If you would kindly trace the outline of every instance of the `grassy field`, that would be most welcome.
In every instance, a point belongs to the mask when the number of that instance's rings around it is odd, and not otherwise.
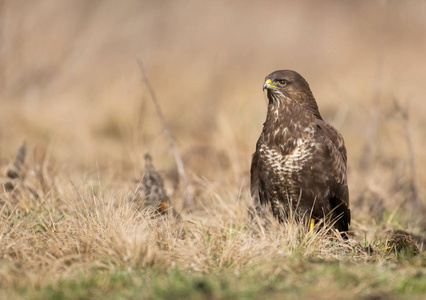
[[[424,120],[426,87],[426,7],[423,1],[308,1],[250,2],[242,1],[203,3],[196,1],[53,1],[45,0],[36,2],[0,0],[0,299],[186,299],[217,298],[422,299],[426,296],[425,209],[426,187],[426,124]],[[250,217],[249,172],[251,157],[265,117],[266,101],[262,91],[263,78],[273,70],[286,68],[300,72],[310,84],[324,118],[338,128],[345,139],[348,155],[348,176],[352,217],[350,238],[346,241],[323,228],[310,233],[306,225],[290,221],[265,227],[260,219]],[[155,207],[145,205],[143,193],[146,153],[150,153],[170,201],[167,213],[159,215]],[[167,136],[135,58],[142,60],[182,159],[187,179],[183,185]]]

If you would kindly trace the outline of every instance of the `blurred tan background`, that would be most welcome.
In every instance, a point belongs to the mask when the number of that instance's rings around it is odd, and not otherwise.
[[[397,170],[393,177],[411,178],[410,160],[414,159],[420,195],[425,195],[426,167],[426,120],[426,1],[114,1],[0,0],[0,159],[8,162],[24,139],[29,146],[45,148],[61,168],[81,170],[112,170],[132,177],[142,168],[144,152],[150,151],[158,168],[173,173],[174,165],[172,154],[139,70],[135,57],[143,60],[150,80],[174,135],[188,171],[215,182],[226,180],[239,184],[241,180],[247,183],[250,160],[266,114],[266,99],[262,91],[263,77],[278,69],[294,69],[303,75],[310,84],[324,118],[334,124],[345,137],[349,155],[349,178],[352,194],[358,195],[367,178],[361,170],[371,170],[367,165],[380,164],[376,171],[377,185],[393,185],[390,180],[380,183],[382,173]],[[394,100],[410,114],[407,123],[394,108]]]

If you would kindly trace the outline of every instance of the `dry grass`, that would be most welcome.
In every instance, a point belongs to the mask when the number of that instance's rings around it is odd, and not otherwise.
[[[0,1],[0,298],[230,298],[263,296],[297,298],[421,298],[426,293],[424,240],[426,235],[424,212],[426,193],[425,84],[426,11],[424,2],[372,1],[313,1],[256,3],[217,1],[207,4],[190,1],[127,1],[119,5],[114,1]],[[308,231],[307,226],[290,221],[265,228],[260,220],[250,218],[249,173],[250,159],[265,116],[265,104],[260,85],[265,75],[279,68],[290,68],[300,72],[310,84],[324,118],[333,123],[344,136],[348,151],[348,173],[353,221],[350,239],[346,242],[324,228],[314,233]],[[146,207],[139,201],[144,172],[144,154],[151,153],[154,165],[164,181],[173,213],[159,216],[155,208]],[[144,59],[146,70],[182,159],[187,182],[184,190],[168,139],[143,81],[134,56]]]
[[[338,261],[345,265],[390,265],[398,262],[398,256],[412,262],[405,271],[412,272],[420,266],[419,273],[424,267],[424,238],[393,230],[402,224],[409,224],[411,232],[421,230],[415,221],[405,219],[400,208],[396,211],[383,210],[382,221],[374,217],[369,221],[355,215],[350,239],[345,241],[326,226],[310,232],[307,225],[291,221],[280,225],[274,221],[265,228],[261,220],[251,218],[248,213],[252,202],[245,188],[234,190],[228,186],[218,186],[194,177],[193,188],[198,190],[196,206],[190,211],[184,210],[178,215],[159,215],[151,208],[146,208],[131,200],[139,184],[135,181],[117,183],[101,181],[99,173],[72,181],[50,166],[48,161],[23,163],[16,169],[16,162],[9,165],[8,170],[15,168],[12,180],[10,171],[2,179],[3,186],[9,186],[1,193],[2,209],[0,233],[1,241],[0,255],[2,259],[0,278],[4,291],[2,296],[17,296],[13,290],[41,289],[43,297],[47,297],[46,286],[54,286],[60,291],[65,287],[57,287],[55,282],[77,278],[83,274],[113,274],[124,271],[131,276],[150,276],[154,272],[169,272],[174,269],[197,274],[239,274],[243,272],[255,272],[263,282],[270,272],[292,272],[293,267],[302,268],[304,274],[319,261],[326,265]],[[357,297],[367,292],[359,287],[346,295]],[[68,297],[75,298],[79,295],[71,293]],[[368,286],[367,294],[375,290]],[[395,213],[401,219],[396,222]],[[91,288],[96,288],[96,279]],[[114,291],[123,289],[111,287]],[[31,296],[33,292],[21,295]],[[314,285],[313,290],[321,287]],[[138,275],[142,270],[144,275]]]

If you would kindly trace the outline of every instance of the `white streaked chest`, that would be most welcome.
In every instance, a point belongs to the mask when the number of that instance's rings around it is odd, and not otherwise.
[[[271,148],[264,144],[260,146],[259,152],[263,159],[266,169],[272,169],[274,173],[281,176],[290,175],[291,173],[300,171],[310,158],[312,154],[310,142],[297,139],[296,146],[293,151],[286,155],[282,155],[281,149]]]

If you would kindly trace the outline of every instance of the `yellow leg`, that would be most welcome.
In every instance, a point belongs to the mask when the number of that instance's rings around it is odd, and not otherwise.
[[[314,233],[313,229],[315,224],[315,220],[312,218],[311,217],[310,224],[310,237],[313,238],[314,234]]]
[[[315,220],[312,218],[311,217],[310,224],[310,230],[313,230],[315,224]]]

